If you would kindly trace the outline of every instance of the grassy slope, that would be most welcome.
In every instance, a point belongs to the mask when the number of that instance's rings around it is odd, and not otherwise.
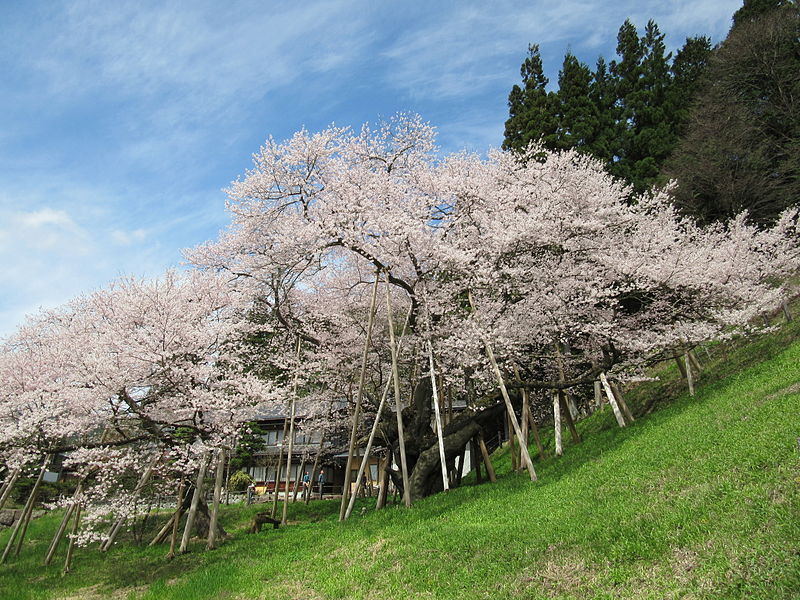
[[[410,510],[391,508],[338,524],[334,502],[313,502],[309,507],[293,506],[294,526],[251,537],[240,530],[256,507],[228,509],[224,522],[235,538],[214,552],[194,552],[168,563],[163,560],[164,550],[121,545],[102,557],[95,549],[78,549],[73,574],[61,579],[59,566],[39,566],[58,516],[36,520],[21,556],[0,569],[0,599],[129,597],[146,599],[261,598],[598,598],[797,598],[800,594],[800,360],[799,323],[774,334],[734,349],[718,348],[694,399],[681,394],[672,366],[663,367],[660,374],[666,383],[643,385],[629,395],[635,407],[660,407],[625,430],[616,428],[608,408],[579,424],[586,441],[578,446],[567,443],[565,457],[536,462],[540,482],[531,484],[524,475],[509,474],[509,458],[501,451],[496,461],[501,478],[497,485],[468,486],[420,502]]]

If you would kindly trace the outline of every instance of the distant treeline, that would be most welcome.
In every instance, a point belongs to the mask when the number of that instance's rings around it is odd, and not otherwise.
[[[628,181],[638,193],[675,178],[680,184],[673,197],[681,210],[705,223],[724,219],[747,209],[753,222],[770,223],[785,208],[797,203],[800,196],[800,9],[794,0],[747,0],[733,16],[733,25],[725,41],[712,48],[709,37],[690,37],[674,55],[665,51],[664,37],[655,21],[648,21],[642,36],[628,19],[620,28],[617,37],[617,58],[608,63],[600,56],[593,70],[570,52],[565,53],[556,91],[548,91],[538,44],[532,44],[521,68],[522,84],[513,86],[509,96],[509,117],[505,126],[504,148],[521,150],[537,139],[549,150],[576,148],[602,160],[611,174]]]

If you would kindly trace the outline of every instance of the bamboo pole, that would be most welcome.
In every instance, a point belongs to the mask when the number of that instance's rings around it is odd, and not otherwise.
[[[604,388],[610,404],[611,404],[614,415],[620,427],[625,427],[625,422],[615,397],[605,374],[606,373],[600,372],[600,380]]]
[[[214,493],[213,506],[211,514],[207,543],[207,550],[215,549],[217,540],[216,538],[219,507],[221,499],[222,485],[224,476],[226,452],[224,448],[220,448],[217,460]]]
[[[398,439],[403,487],[403,499],[406,507],[411,507],[411,498],[403,428],[400,383],[398,364],[398,352],[394,334],[394,329],[392,313],[391,298],[387,277],[386,291],[387,311],[387,316],[389,332],[392,361],[392,377],[394,384],[396,414],[398,431]]]
[[[367,333],[363,352],[355,405],[348,451],[340,509],[339,521],[344,520],[349,498],[351,472],[361,408],[361,404],[366,374],[369,348],[376,310],[376,302],[378,287],[380,279],[380,272],[378,271],[375,276],[368,318]],[[387,277],[387,295],[388,293],[388,275]]]
[[[181,554],[187,552],[193,526],[200,500],[202,496],[206,471],[210,460],[210,453],[207,449],[203,454],[200,465],[191,504],[188,514],[179,550]]]
[[[553,406],[554,424],[555,446],[555,456],[563,456],[561,421],[560,395],[558,391],[554,389],[553,394]]]
[[[10,536],[6,547],[0,559],[0,564],[4,563],[13,546],[15,539],[20,532],[17,548],[15,555],[18,555],[27,529],[27,522],[30,518],[40,484],[47,469],[47,466],[51,459],[51,455],[47,454],[44,459],[37,479],[25,504],[22,512],[14,527]]]
[[[287,456],[287,464],[286,479],[284,487],[284,501],[281,522],[282,525],[287,525],[287,520],[289,497],[289,488],[290,484],[295,432],[295,420],[296,408],[297,390],[299,374],[301,342],[300,336],[298,336],[297,342],[295,371],[293,379],[290,415],[289,438],[289,444]]]
[[[432,388],[436,422],[439,451],[443,485],[443,491],[449,492],[449,486],[443,438],[443,430],[440,407],[439,406],[439,397],[437,388],[432,346],[430,339],[427,342],[430,376]]]

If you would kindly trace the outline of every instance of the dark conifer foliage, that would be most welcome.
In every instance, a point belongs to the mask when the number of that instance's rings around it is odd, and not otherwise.
[[[558,90],[548,92],[539,47],[532,45],[521,69],[523,87],[515,84],[509,96],[509,118],[506,123],[504,148],[522,150],[533,141],[540,140],[549,150],[573,148],[592,154],[604,162],[611,173],[632,183],[639,192],[660,181],[660,168],[673,149],[687,118],[686,104],[706,63],[709,44],[706,38],[691,39],[676,55],[675,62],[665,48],[664,37],[655,22],[649,21],[641,37],[632,22],[626,19],[617,35],[617,58],[608,63],[600,56],[594,72],[570,52],[566,53],[559,76]]]

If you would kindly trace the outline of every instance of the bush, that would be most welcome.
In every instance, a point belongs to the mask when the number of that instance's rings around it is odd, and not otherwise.
[[[229,486],[232,491],[245,491],[250,484],[254,483],[253,478],[245,472],[240,470],[232,474],[229,480]]]

